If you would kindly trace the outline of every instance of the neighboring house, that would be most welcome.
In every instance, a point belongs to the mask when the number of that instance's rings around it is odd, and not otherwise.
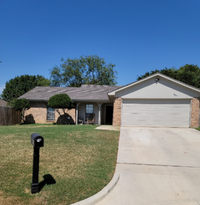
[[[88,85],[83,85],[79,88],[69,87],[37,87],[20,97],[28,99],[31,103],[31,109],[27,111],[33,116],[36,123],[43,123],[49,121],[49,120],[56,121],[58,117],[51,108],[47,108],[47,102],[50,97],[56,94],[63,93],[67,93],[77,106],[68,113],[77,125],[78,119],[81,118],[86,122],[87,115],[91,113],[95,113],[95,124],[107,124],[127,126],[140,126],[163,127],[199,127],[199,108],[200,90],[194,87],[181,82],[159,73],[157,73],[141,80],[124,86]]]
[[[7,104],[7,102],[1,99],[0,100],[0,106],[6,106]]]

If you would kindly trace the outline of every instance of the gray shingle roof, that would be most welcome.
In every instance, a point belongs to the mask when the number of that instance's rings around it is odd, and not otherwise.
[[[103,101],[109,101],[109,99],[107,93],[122,87],[123,86],[117,86],[99,85],[83,85],[80,87],[46,87],[38,86],[18,98],[25,98],[31,101],[48,101],[51,96],[58,94],[64,94],[62,93],[68,94],[70,98],[74,101],[85,101],[90,100],[98,101],[96,100]]]
[[[7,102],[1,99],[0,100],[0,106],[6,106],[7,104]]]

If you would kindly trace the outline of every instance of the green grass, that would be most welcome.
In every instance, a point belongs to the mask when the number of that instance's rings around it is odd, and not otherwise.
[[[96,126],[66,125],[21,125],[19,126],[0,126],[0,133],[0,204],[21,204],[51,204],[55,205],[60,204],[70,204],[84,199],[100,191],[111,179],[114,173],[117,153],[119,131],[94,130]],[[30,192],[32,177],[33,149],[30,138],[31,134],[35,132],[41,134],[44,138],[44,147],[40,149],[40,166],[39,181],[43,181],[43,176],[50,173],[56,181],[57,184],[45,185],[40,193],[32,195]]]
[[[200,131],[200,126],[199,128],[194,128],[199,131]]]

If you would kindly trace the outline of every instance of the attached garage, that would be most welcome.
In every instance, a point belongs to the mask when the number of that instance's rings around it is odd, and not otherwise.
[[[153,75],[141,80],[118,89],[112,92],[108,93],[110,99],[114,100],[113,125],[130,126],[137,126],[160,127],[198,127],[199,123],[199,106],[200,90],[194,87],[173,79],[169,77],[159,73]]]
[[[124,126],[146,126],[167,127],[189,127],[190,125],[190,104],[191,100],[148,100],[150,99],[134,100],[133,100],[126,99],[122,100],[122,106],[121,125]]]

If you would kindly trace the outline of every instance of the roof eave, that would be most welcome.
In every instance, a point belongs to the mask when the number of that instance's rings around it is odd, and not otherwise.
[[[111,103],[112,101],[108,99],[102,99],[104,100],[100,99],[83,99],[85,100],[79,99],[72,99],[73,102],[98,102],[107,103]],[[28,99],[28,98],[26,99],[32,102],[48,102],[48,100],[40,99]]]

